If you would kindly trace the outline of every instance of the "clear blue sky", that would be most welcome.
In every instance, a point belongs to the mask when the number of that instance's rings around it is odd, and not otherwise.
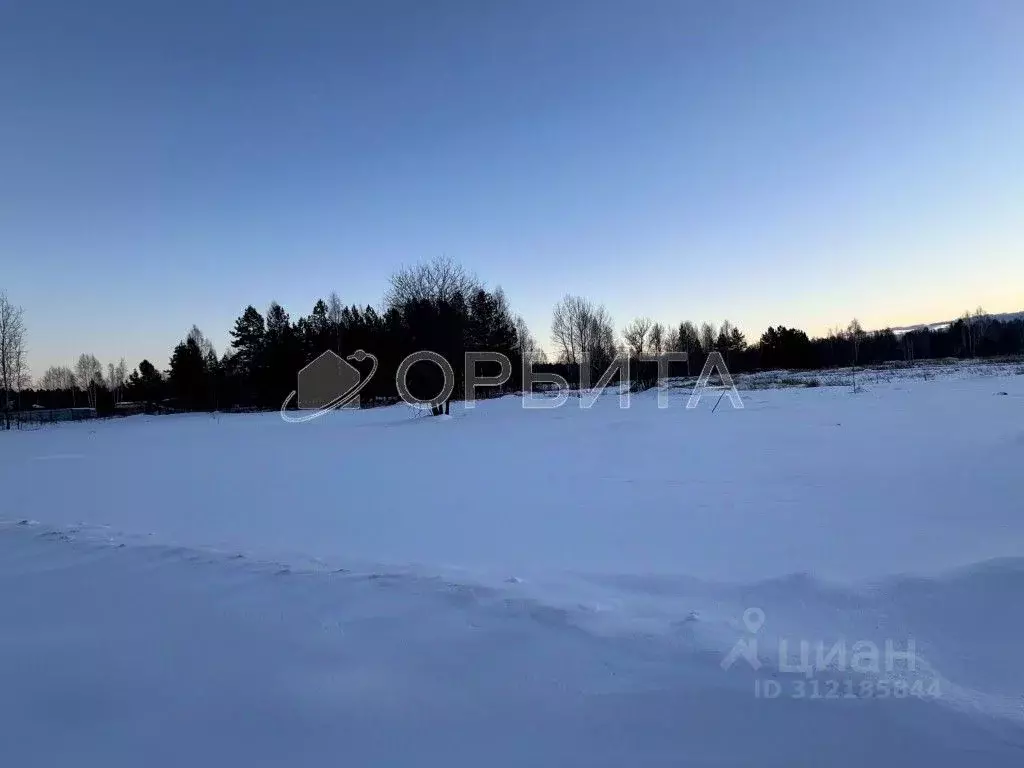
[[[173,344],[196,322],[223,352],[232,322],[250,302],[262,310],[274,298],[297,317],[334,289],[348,302],[379,304],[387,277],[399,265],[445,254],[460,260],[491,285],[500,284],[546,346],[552,305],[567,291],[605,303],[620,327],[639,313],[667,322],[731,319],[755,339],[768,324],[785,323],[817,333],[857,315],[868,328],[945,319],[980,304],[992,312],[1024,309],[1024,4],[1021,0],[817,1],[397,0],[235,0],[8,0],[0,5],[0,288],[25,309],[32,373],[89,351],[106,361],[147,357],[163,369]]]

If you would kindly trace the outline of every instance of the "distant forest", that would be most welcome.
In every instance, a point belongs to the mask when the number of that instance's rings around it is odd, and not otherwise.
[[[309,314],[295,319],[274,301],[262,313],[252,304],[242,311],[230,332],[230,348],[219,355],[202,331],[194,326],[170,353],[165,371],[146,359],[129,372],[124,360],[103,367],[94,355],[84,354],[67,366],[53,366],[34,383],[27,376],[22,312],[0,293],[0,386],[6,410],[86,406],[111,414],[120,403],[136,403],[149,412],[276,409],[296,387],[297,372],[329,348],[344,357],[362,349],[378,357],[379,370],[360,395],[363,405],[396,400],[395,371],[403,358],[424,348],[442,354],[455,368],[457,383],[452,397],[461,398],[464,352],[477,350],[503,352],[512,362],[512,377],[500,391],[517,391],[523,388],[522,365],[525,359],[537,373],[558,373],[576,386],[581,378],[595,383],[616,357],[630,356],[633,384],[641,388],[655,383],[657,365],[638,361],[676,351],[687,352],[688,362],[673,365],[674,375],[697,375],[711,351],[720,351],[731,373],[776,369],[810,370],[934,358],[975,358],[1024,354],[1024,316],[1000,322],[979,308],[939,330],[915,329],[898,335],[891,330],[865,332],[856,319],[820,338],[810,338],[804,331],[779,325],[768,329],[753,343],[730,322],[697,324],[687,321],[669,327],[642,317],[632,320],[618,332],[604,307],[583,297],[567,296],[554,307],[550,333],[554,359],[549,361],[521,317],[514,314],[501,288],[489,290],[460,265],[444,258],[398,271],[391,279],[381,308],[343,304],[336,293],[316,302]],[[418,363],[409,370],[409,388],[417,397],[432,398],[441,388],[442,374],[434,364]],[[499,366],[485,363],[477,368],[480,375],[496,375]]]

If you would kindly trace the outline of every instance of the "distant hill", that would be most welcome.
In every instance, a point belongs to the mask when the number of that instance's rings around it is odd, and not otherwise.
[[[947,328],[956,321],[955,319],[931,323],[921,324],[902,327],[895,327],[891,329],[894,333],[898,335],[913,331],[928,329],[932,331],[939,331]],[[1024,310],[1019,312],[992,314],[986,315],[990,319],[1005,322],[1020,319],[1024,319]]]

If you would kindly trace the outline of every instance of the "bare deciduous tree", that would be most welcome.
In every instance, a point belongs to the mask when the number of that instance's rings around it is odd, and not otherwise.
[[[27,367],[27,351],[23,345],[16,350],[14,364],[15,378],[14,382],[17,395],[17,400],[19,411],[21,408],[21,395],[22,391],[31,387],[32,380]]]
[[[990,322],[990,318],[983,308],[979,306],[973,313],[966,311],[960,319],[962,323],[962,342],[968,356],[974,358],[978,353],[978,348],[985,335]]]
[[[344,307],[337,293],[332,291],[328,299],[327,319],[330,326],[331,337],[335,345],[334,350],[340,353],[341,347],[341,337]]]
[[[119,390],[124,387],[126,381],[128,376],[128,366],[123,356],[119,361],[115,368],[115,372]]]
[[[5,293],[0,292],[0,387],[3,391],[4,399],[4,425],[7,430],[11,427],[11,394],[15,391],[20,392],[26,376],[26,351],[24,339],[25,331],[22,307],[11,304]]]
[[[666,349],[666,334],[665,327],[659,322],[655,322],[651,327],[649,334],[650,349],[653,354],[660,357]]]
[[[574,364],[578,359],[578,342],[575,335],[575,325],[573,318],[575,313],[582,311],[580,305],[583,299],[566,295],[554,308],[551,333],[552,341],[559,350],[561,358],[565,363]]]
[[[666,332],[664,343],[664,348],[666,352],[682,351],[682,346],[678,328],[669,327]]]
[[[521,315],[516,315],[514,322],[517,338],[517,350],[522,357],[523,361],[529,363],[542,362],[539,358],[543,355],[543,351],[538,346],[535,339],[531,333],[525,320]]]
[[[630,373],[633,385],[643,389],[653,386],[656,382],[656,374],[651,370],[652,366],[645,364],[644,358],[648,350],[648,344],[654,324],[649,317],[641,317],[635,319],[623,329],[623,336],[628,356],[637,362],[631,366]]]
[[[72,398],[72,406],[74,407],[76,403],[77,388],[75,372],[69,366],[51,366],[44,374],[39,383],[41,389],[53,391],[70,391]]]
[[[864,330],[858,319],[854,318],[849,324],[847,328],[846,334],[852,345],[853,379],[853,388],[855,392],[857,391],[856,378],[856,370],[861,342],[864,336]]]
[[[735,326],[727,319],[722,322],[716,341],[716,347],[723,353],[727,352],[732,334]]]
[[[124,358],[121,358],[117,364],[108,363],[108,377],[107,384],[113,396],[115,405],[120,402],[121,391],[127,377],[127,366]],[[212,343],[208,346],[212,354]],[[194,325],[193,330],[199,331]]]
[[[984,339],[991,324],[991,320],[987,312],[979,305],[973,315],[969,315],[970,319],[970,329],[972,340],[972,357],[978,353],[978,349]]]
[[[40,379],[39,382],[41,389],[54,391],[63,390],[70,390],[75,388],[75,375],[71,368],[66,366],[50,366]]]
[[[197,325],[193,325],[188,334],[187,339],[193,340],[201,353],[204,360],[208,360],[212,358],[216,359],[216,354],[215,349],[212,343],[202,332]]]
[[[653,325],[653,321],[647,317],[641,317],[635,319],[623,329],[623,337],[626,343],[629,354],[633,357],[639,359],[644,356],[649,334]]]
[[[608,312],[602,305],[596,305],[585,298],[567,295],[554,307],[552,327],[552,339],[558,349],[562,361],[569,364],[587,364],[591,382],[594,373],[606,367],[615,357],[614,325]]]
[[[425,300],[451,302],[458,295],[467,301],[481,286],[476,277],[465,270],[460,264],[448,257],[441,257],[410,267],[404,267],[392,276],[384,297],[385,304],[390,308],[396,308],[416,300]]]
[[[103,385],[103,379],[102,368],[97,358],[93,355],[84,353],[78,358],[75,368],[75,374],[79,388],[87,392],[89,407],[96,408],[96,392],[98,387]]]
[[[701,326],[699,334],[699,340],[701,348],[706,355],[715,349],[716,335],[714,326],[710,323],[704,322]]]

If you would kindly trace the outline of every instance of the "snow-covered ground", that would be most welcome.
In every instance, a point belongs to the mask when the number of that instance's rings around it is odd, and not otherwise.
[[[915,380],[1011,376],[1024,374],[1024,358],[1013,358],[964,360],[951,358],[942,360],[924,360],[908,362],[894,362],[859,368],[855,371],[848,367],[836,369],[801,371],[774,370],[738,375],[735,384],[742,389],[759,389],[792,386],[836,386],[840,387],[867,386],[890,383],[904,383]],[[680,380],[679,384],[692,388],[694,380]]]
[[[742,411],[707,396],[695,411],[684,407],[689,392],[671,388],[668,409],[658,409],[655,392],[634,395],[627,411],[609,394],[591,408],[523,409],[517,397],[490,401],[442,420],[414,416],[404,407],[339,412],[307,424],[284,424],[277,415],[135,417],[0,435],[0,765],[365,765],[369,766],[1024,765],[1024,625],[1019,600],[1024,593],[1024,378],[1009,367],[983,375],[948,368],[938,375],[864,378],[864,392],[828,387],[744,390]]]

